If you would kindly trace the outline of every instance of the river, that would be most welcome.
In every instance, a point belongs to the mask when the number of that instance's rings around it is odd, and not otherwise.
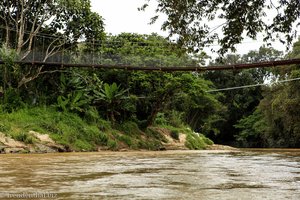
[[[0,155],[0,199],[45,199],[55,199],[68,200],[85,199],[89,200],[96,199],[200,199],[208,200],[225,199],[251,200],[256,199],[279,199],[300,200],[300,150],[242,150],[240,151],[175,151],[153,152],[110,152],[88,153],[74,153],[23,155]]]

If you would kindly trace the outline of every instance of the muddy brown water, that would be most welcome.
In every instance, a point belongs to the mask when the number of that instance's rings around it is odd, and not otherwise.
[[[279,199],[300,200],[300,150],[271,150],[255,149],[249,150],[245,149],[240,151],[176,151],[154,152],[111,152],[89,153],[77,153],[26,155],[0,155],[0,199],[25,199],[26,195],[31,195],[26,199],[55,199],[68,200],[85,199],[89,200],[94,199],[200,199],[208,200],[223,199],[251,200],[256,199]]]

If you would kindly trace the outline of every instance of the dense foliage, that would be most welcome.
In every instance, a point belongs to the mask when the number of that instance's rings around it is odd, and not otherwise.
[[[136,148],[148,148],[147,145],[133,145],[133,141],[129,142],[130,138],[140,132],[139,142],[143,134],[139,131],[149,132],[148,127],[154,126],[170,126],[174,128],[181,128],[185,126],[190,126],[195,130],[205,133],[216,131],[211,124],[218,116],[223,107],[218,100],[219,94],[205,93],[213,87],[210,81],[204,80],[203,76],[197,73],[172,73],[112,70],[72,69],[58,69],[50,73],[44,73],[23,85],[15,84],[19,78],[17,71],[20,67],[13,62],[17,53],[14,49],[10,49],[5,46],[0,50],[1,58],[5,64],[1,66],[4,72],[1,76],[2,86],[1,109],[2,113],[16,113],[29,109],[40,111],[39,107],[52,107],[41,112],[48,111],[53,114],[53,107],[58,112],[74,114],[96,127],[105,121],[109,121],[111,128],[123,131],[124,124],[132,123],[139,128],[130,127],[134,132],[133,136],[121,136],[114,132],[107,137],[113,142],[113,138],[119,140],[125,140]],[[130,59],[138,65],[146,61],[145,58],[153,58],[148,62],[154,62],[156,57],[161,57],[159,65],[179,64],[179,56],[183,56],[181,61],[188,63],[202,62],[201,56],[197,57],[185,54],[161,37],[156,35],[121,34],[117,36],[108,36],[103,39],[110,43],[114,40],[121,41],[118,46],[111,46],[111,48],[99,48],[103,55],[120,56]],[[52,137],[64,144],[70,143],[72,147],[76,149],[77,144],[70,142],[69,133],[58,127],[51,130],[62,132]],[[204,148],[206,142],[196,143],[204,138],[191,135],[189,141],[195,140],[196,144],[188,146],[192,148]],[[89,141],[75,135],[74,141],[85,146]],[[140,41],[144,46],[148,44],[150,48],[132,48]],[[156,44],[162,42],[166,44],[158,48]],[[78,53],[86,51],[86,48],[80,48]],[[81,47],[85,46],[85,42],[80,42]],[[93,149],[93,146],[84,149]],[[105,143],[105,145],[111,146],[111,144]]]
[[[161,28],[169,31],[170,37],[177,36],[179,45],[188,47],[193,51],[197,48],[201,50],[204,46],[217,40],[222,47],[219,52],[223,54],[230,49],[235,50],[234,46],[242,41],[245,37],[256,38],[260,32],[264,32],[264,39],[270,41],[270,38],[279,37],[278,33],[283,33],[285,37],[284,41],[290,44],[297,33],[297,30],[294,25],[299,24],[300,12],[300,1],[286,1],[280,0],[276,1],[254,0],[212,0],[208,1],[200,0],[156,0],[157,4],[157,15],[153,17],[151,22],[154,23],[158,17],[160,12],[168,16]],[[145,9],[151,0],[147,0],[146,4],[140,9]],[[221,31],[216,31],[220,27]],[[269,20],[265,20],[267,16]]]
[[[215,124],[220,133],[221,134],[216,135],[209,134],[216,142],[224,143],[235,144],[235,138],[239,131],[235,126],[240,119],[251,115],[262,98],[262,87],[250,87],[248,88],[244,88],[226,91],[222,91],[223,96],[220,100],[227,108],[227,112],[222,113],[222,120]],[[267,79],[271,78],[271,71],[263,68],[252,69],[237,71],[221,71],[209,72],[205,74],[205,78],[211,80],[217,88],[230,88],[240,86],[262,84]],[[251,51],[244,55],[229,54],[224,58],[216,60],[212,65],[217,64],[232,64],[252,62],[257,62],[268,61],[280,58],[283,53],[272,48],[267,48],[263,46],[257,51]]]
[[[168,66],[185,66],[203,64],[207,54],[198,52],[188,53],[187,48],[179,48],[177,44],[156,34],[146,35],[124,33],[114,36],[105,34],[102,18],[90,10],[90,1],[75,0],[69,1],[24,1],[0,2],[0,21],[3,25],[0,34],[0,59],[4,64],[0,64],[0,110],[1,116],[0,131],[26,142],[32,142],[32,138],[25,133],[31,129],[50,134],[55,140],[76,150],[95,150],[97,145],[103,145],[115,150],[119,142],[133,148],[159,149],[160,142],[166,140],[152,126],[169,128],[171,137],[178,139],[179,131],[187,133],[187,147],[194,149],[204,148],[206,144],[212,143],[205,135],[217,142],[247,147],[300,147],[300,121],[298,108],[300,104],[299,82],[295,81],[261,87],[250,87],[237,90],[219,91],[215,89],[247,85],[255,85],[276,80],[300,78],[300,66],[295,66],[269,70],[263,69],[217,71],[201,74],[197,72],[173,72],[175,73],[116,70],[96,70],[92,68],[56,68],[34,67],[30,65],[17,65],[14,60],[33,58],[33,47],[44,60],[51,59],[56,54],[67,55],[65,59],[59,56],[55,58],[72,60],[75,64],[78,60],[91,60],[86,53],[93,56],[93,62],[112,64],[161,67]],[[250,37],[254,37],[264,27],[268,33],[285,32],[290,41],[291,24],[298,20],[300,8],[292,11],[295,15],[284,15],[292,6],[299,7],[299,3],[280,1],[279,9],[285,11],[275,16],[273,24],[265,27],[261,17],[265,3],[261,1],[160,1],[157,11],[166,13],[170,16],[164,27],[172,30],[170,34],[178,34],[180,46],[189,41],[188,46],[200,41],[201,45],[210,41],[202,40],[208,32],[208,27],[200,25],[199,17],[215,19],[217,7],[224,6],[222,17],[227,20],[224,30],[224,38],[220,39],[224,51],[242,40],[241,32],[246,31]],[[282,57],[282,52],[263,46],[257,51],[251,51],[246,55],[228,54],[213,61],[210,65],[230,64],[276,60]],[[300,58],[300,41],[298,41],[291,52],[286,57],[291,58]],[[42,39],[36,35],[49,36]]]
[[[236,127],[242,130],[238,137],[238,138],[242,143],[250,146],[293,147],[299,147],[300,143],[299,127],[300,123],[299,119],[299,110],[298,110],[300,101],[299,90],[299,82],[297,80],[300,76],[299,66],[295,66],[289,67],[287,66],[273,71],[274,78],[281,80],[290,79],[295,81],[292,81],[280,84],[274,84],[268,87],[265,87],[263,93],[263,98],[253,114],[240,120]],[[293,49],[287,56],[293,58],[299,58],[300,48],[300,40],[294,44]]]

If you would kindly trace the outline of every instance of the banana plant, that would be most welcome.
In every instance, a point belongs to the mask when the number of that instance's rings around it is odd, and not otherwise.
[[[99,92],[98,90],[95,94],[97,95],[96,101],[99,101],[103,103],[105,107],[107,115],[107,116],[112,123],[113,124],[116,122],[115,115],[121,114],[117,111],[119,110],[121,105],[124,102],[125,98],[126,100],[125,95],[128,90],[129,89],[124,89],[120,88],[120,85],[115,84],[117,83],[109,84],[105,83],[103,87]]]
[[[84,107],[87,105],[89,105],[90,99],[86,98],[83,91],[75,91],[71,93],[70,93],[66,96],[59,96],[57,99],[59,109],[60,108],[64,111],[76,111],[81,113],[84,112]]]

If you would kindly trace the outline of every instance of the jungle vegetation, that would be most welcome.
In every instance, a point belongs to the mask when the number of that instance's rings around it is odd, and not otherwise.
[[[117,70],[99,70],[84,68],[50,68],[15,64],[15,59],[26,59],[31,56],[33,48],[40,49],[45,61],[65,49],[69,52],[68,59],[77,60],[87,52],[103,55],[94,59],[105,59],[107,63],[113,63],[118,59],[136,66],[144,64],[166,66],[203,64],[208,55],[199,48],[191,50],[190,45],[195,46],[195,41],[202,41],[203,35],[190,36],[194,31],[207,34],[207,30],[194,30],[190,32],[170,32],[180,36],[177,44],[156,34],[146,35],[127,33],[112,35],[105,33],[102,17],[91,11],[90,2],[85,0],[59,1],[4,1],[0,3],[0,21],[3,25],[0,29],[0,59],[5,63],[0,65],[1,70],[0,79],[0,131],[31,142],[23,133],[31,129],[49,134],[57,141],[74,149],[94,150],[96,145],[107,146],[111,149],[116,149],[120,141],[132,148],[157,149],[162,138],[150,128],[160,126],[172,129],[175,138],[178,131],[190,130],[186,133],[198,132],[218,143],[244,147],[300,147],[300,116],[298,110],[300,104],[299,81],[292,81],[276,85],[276,80],[292,79],[300,77],[299,66],[286,66],[282,68],[221,71],[203,73],[177,72],[172,73]],[[246,14],[241,22],[236,20],[243,12],[233,15],[234,9],[225,9],[222,17],[229,21],[224,29],[225,35],[220,41],[222,45],[221,54],[234,47],[234,44],[241,42],[241,34],[245,29],[249,37],[256,37],[256,31],[262,31],[263,26],[268,33],[279,32],[287,33],[287,41],[290,41],[291,23],[299,18],[293,19],[276,16],[273,24],[267,27],[263,25],[261,19],[263,3],[242,1],[248,5],[243,7],[250,13],[255,13],[254,17]],[[196,16],[216,17],[215,9],[207,10],[212,2],[217,8],[224,4],[228,7],[236,8],[240,5],[226,1],[212,1],[202,6],[195,14],[195,1],[182,1],[184,5],[160,1],[158,11],[174,16],[179,13],[190,13],[182,19],[170,18],[163,27],[173,30],[184,30],[188,19],[194,22]],[[300,58],[300,41],[297,41],[287,55],[269,46],[263,46],[257,51],[251,51],[245,55],[233,54],[224,54],[210,63],[211,65],[266,61],[282,58]],[[236,86],[260,84],[266,81],[273,83],[265,86],[246,88],[238,90],[214,92],[209,90]],[[285,5],[283,0],[281,9],[287,10],[296,5]],[[196,142],[190,142],[190,147],[197,149]],[[37,35],[50,36],[41,41]],[[95,40],[107,46],[95,46]],[[233,33],[233,26],[242,29]],[[294,10],[295,16],[299,16],[299,9]],[[282,19],[286,26],[280,26]],[[189,45],[184,45],[187,40]]]

